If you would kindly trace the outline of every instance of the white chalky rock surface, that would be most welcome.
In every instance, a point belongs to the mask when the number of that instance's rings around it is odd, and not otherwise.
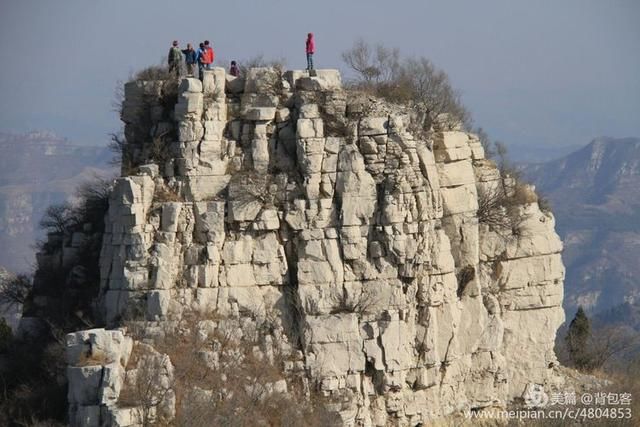
[[[416,425],[464,409],[501,405],[522,396],[531,384],[547,385],[555,381],[552,366],[557,363],[553,350],[556,330],[564,320],[562,308],[564,268],[560,256],[563,245],[555,232],[552,214],[541,212],[535,202],[519,208],[523,220],[517,235],[502,236],[477,219],[479,189],[487,189],[501,181],[496,167],[486,159],[477,136],[460,131],[433,130],[421,139],[408,132],[412,112],[376,101],[364,109],[343,92],[337,70],[318,70],[314,77],[301,70],[281,73],[270,68],[250,69],[245,78],[229,78],[221,68],[205,72],[205,80],[183,79],[173,112],[158,115],[157,126],[173,128],[176,138],[169,148],[171,156],[152,168],[142,146],[137,152],[141,174],[119,178],[111,197],[101,257],[101,307],[108,325],[115,328],[132,313],[143,320],[166,322],[190,312],[246,317],[275,313],[282,318],[283,329],[299,333],[302,359],[312,387],[329,397],[352,396],[341,412],[342,422],[366,425]],[[120,331],[82,331],[67,338],[72,425],[96,425],[102,407],[109,407],[112,425],[136,425],[135,415],[115,405],[129,345]],[[129,126],[135,122],[143,97],[159,96],[158,86],[149,81],[126,84],[123,120]],[[104,365],[74,366],[87,345],[108,355]],[[297,316],[298,331],[293,331],[292,316]],[[286,390],[286,383],[268,387]]]

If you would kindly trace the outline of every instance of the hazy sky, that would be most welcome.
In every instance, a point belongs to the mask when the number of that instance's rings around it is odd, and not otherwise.
[[[234,1],[118,0],[0,0],[0,131],[21,131],[48,129],[79,143],[104,144],[108,133],[119,129],[120,123],[111,106],[116,81],[126,79],[131,72],[163,59],[173,38],[183,43],[211,39],[219,57],[242,59],[262,52],[268,57],[285,57],[289,68],[304,68],[304,41],[307,31],[315,32],[317,47],[315,61],[317,68],[344,68],[339,55],[358,37],[400,48],[407,54],[423,55],[448,72],[477,123],[494,137],[510,143],[582,144],[597,136],[640,136],[640,0],[450,0],[446,1],[404,0],[387,1],[369,0],[238,0]]]

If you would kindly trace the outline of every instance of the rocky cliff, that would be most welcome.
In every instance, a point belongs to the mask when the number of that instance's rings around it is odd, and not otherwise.
[[[158,361],[158,378],[167,388],[153,415],[170,421],[181,399],[170,387],[173,361],[152,347],[162,327],[192,316],[205,335],[236,321],[239,338],[251,330],[260,344],[254,350],[267,358],[276,349],[290,356],[284,368],[305,378],[305,394],[324,396],[345,425],[418,424],[464,409],[506,405],[537,384],[550,387],[562,380],[553,373],[556,360],[553,350],[555,332],[564,319],[562,308],[564,270],[552,214],[542,212],[534,200],[517,206],[518,226],[505,232],[478,221],[479,194],[506,182],[474,136],[456,129],[422,128],[411,110],[343,90],[337,70],[319,70],[312,78],[306,72],[251,69],[243,79],[226,76],[223,68],[205,72],[204,80],[182,79],[177,94],[164,82],[128,82],[122,117],[127,138],[126,165],[112,192],[100,260],[101,275],[100,308],[109,328],[75,333],[67,337],[70,415],[72,424],[136,425],[142,421],[136,408],[123,402],[121,392],[140,369],[140,357],[130,357],[133,348]],[[219,347],[211,346],[195,364],[219,360]],[[131,325],[141,326],[143,338],[132,344]],[[268,390],[291,391],[286,381],[274,381]]]

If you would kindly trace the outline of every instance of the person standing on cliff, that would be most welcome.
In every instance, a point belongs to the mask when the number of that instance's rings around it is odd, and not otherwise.
[[[313,33],[308,33],[308,35],[306,41],[306,50],[307,66],[307,70],[309,71],[313,70],[313,55],[315,52],[315,44],[314,37]]]
[[[232,60],[231,63],[229,71],[229,74],[232,76],[238,77],[240,73],[240,70],[235,60]]]
[[[195,65],[197,62],[197,56],[195,51],[190,43],[187,44],[187,49],[181,51],[185,55],[186,70],[188,76],[194,76],[194,71]]]
[[[180,77],[182,62],[182,51],[178,47],[178,41],[174,40],[171,47],[168,55],[168,59],[169,73],[174,74],[176,78]]]
[[[199,45],[201,46],[198,52],[198,60],[200,67],[200,80],[203,80],[203,69],[211,69],[211,65],[212,65],[215,58],[215,54],[210,44],[209,40],[205,40],[203,44]]]
[[[204,52],[204,43],[199,43],[199,48],[196,52],[196,58],[198,65],[199,72],[199,76],[200,80],[203,80],[203,72],[204,66],[203,62]]]
[[[209,40],[205,40],[204,44],[203,63],[205,67],[205,69],[211,69],[211,67],[213,63],[215,58],[215,54],[213,49],[211,45],[210,44]]]

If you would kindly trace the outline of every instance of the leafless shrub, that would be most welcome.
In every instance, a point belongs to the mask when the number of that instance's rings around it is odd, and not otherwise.
[[[179,92],[179,80],[173,79],[164,80],[161,93],[160,104],[163,108],[163,119],[170,120],[173,112],[174,107],[178,100]]]
[[[168,187],[163,185],[164,186],[158,186],[154,192],[153,199],[153,203],[174,202],[183,202],[184,198],[180,196],[177,192],[172,189]]]
[[[10,277],[0,281],[0,304],[5,305],[5,309],[12,307],[21,306],[26,303],[32,288],[32,277],[26,274],[19,274],[16,276]]]
[[[148,81],[162,81],[174,79],[175,75],[171,73],[167,67],[163,65],[152,65],[136,72],[133,76],[131,80]]]
[[[483,186],[478,189],[478,209],[477,214],[479,222],[487,225],[495,232],[504,237],[511,235],[516,236],[520,234],[521,227],[526,218],[520,207],[526,204],[535,202],[537,198],[534,192],[530,190],[529,186],[518,181],[513,181],[511,185],[505,183],[503,178],[496,185],[490,186]]]
[[[423,115],[423,128],[427,129],[437,120],[440,125],[452,128],[461,124],[468,127],[471,121],[470,114],[462,104],[460,95],[452,86],[446,73],[438,69],[426,58],[402,58],[398,49],[391,49],[379,44],[373,47],[361,39],[356,41],[353,47],[343,53],[342,57],[347,66],[357,74],[352,86],[397,103],[409,104]]]
[[[581,325],[580,329],[568,329],[564,338],[556,340],[556,353],[559,360],[562,364],[573,367],[581,371],[589,373],[596,373],[603,372],[616,375],[626,371],[634,361],[639,362],[638,353],[640,346],[640,337],[632,327],[618,323],[601,324],[592,328],[590,319],[586,318]],[[575,356],[576,352],[575,348],[579,348],[579,357]],[[584,335],[578,335],[581,331]]]
[[[73,204],[66,202],[49,206],[40,221],[39,226],[48,233],[62,235],[70,233],[84,224],[93,224],[94,231],[103,229],[104,214],[107,210],[109,202],[109,195],[112,189],[110,181],[97,177],[94,180],[86,182],[80,185],[76,191],[76,202]]]
[[[77,219],[74,214],[73,206],[70,203],[66,202],[60,204],[52,205],[47,208],[43,217],[40,221],[39,227],[50,233],[62,234],[68,232],[73,226],[77,224]]]
[[[477,135],[482,146],[485,154],[485,158],[492,159],[496,155],[495,148],[488,134],[482,127],[478,127],[472,131]]]
[[[131,166],[133,163],[133,157],[132,152],[127,146],[123,133],[112,133],[110,136],[110,140],[108,147],[113,155],[112,159],[110,160],[110,164],[117,166],[121,166],[123,175],[129,175],[132,171]]]
[[[444,116],[448,127],[453,127],[457,124],[466,125],[470,123],[470,112],[462,105],[460,93],[453,89],[448,76],[445,72],[436,68],[428,59],[422,57],[416,59],[412,58],[406,59],[400,68],[397,87],[400,97],[405,96],[418,108],[426,114],[428,118],[436,119]]]
[[[133,374],[128,379],[120,394],[119,404],[128,407],[134,407],[138,408],[140,420],[143,426],[162,424],[163,419],[160,408],[164,405],[173,392],[173,377],[170,371],[170,361],[168,356],[157,353],[145,344],[136,344],[128,365],[133,368]]]
[[[112,186],[111,181],[96,177],[94,180],[83,183],[76,189],[76,203],[72,203],[66,202],[49,206],[39,223],[39,227],[43,229],[48,233],[61,235],[69,234],[87,223],[93,225],[93,230],[96,231],[103,229],[103,218],[108,208],[108,201]]]
[[[601,369],[606,365],[621,356],[625,356],[626,352],[637,347],[640,343],[640,336],[634,331],[623,326],[614,325],[595,328],[592,332],[587,345],[588,363],[587,368],[591,371]]]
[[[360,317],[366,314],[370,314],[378,303],[379,299],[371,289],[364,287],[360,293],[351,296],[345,291],[341,294],[337,305],[331,312],[332,314],[343,313],[356,313]]]
[[[174,380],[171,386],[176,396],[176,425],[202,426],[217,425],[326,425],[325,410],[313,401],[306,399],[301,380],[292,374],[285,372],[284,367],[289,358],[288,353],[266,347],[260,336],[273,329],[270,318],[258,319],[247,329],[242,319],[219,316],[214,313],[207,316],[188,315],[173,326],[166,328],[162,338],[157,339],[153,346],[160,352],[168,355],[174,367]],[[287,380],[287,391],[277,388],[275,384]],[[141,399],[128,397],[132,404],[139,404]],[[150,379],[160,367],[148,370]],[[133,389],[135,397],[142,394],[144,390]],[[148,407],[158,400],[147,402]],[[129,363],[135,366],[136,360]],[[159,394],[151,390],[152,395]]]
[[[508,150],[507,145],[500,141],[494,141],[493,146],[495,150],[495,154],[497,157],[497,163],[498,169],[502,172],[506,171],[510,171],[512,174],[516,174],[517,172],[511,163],[508,157]],[[518,175],[516,178],[520,177]]]
[[[166,162],[172,158],[170,144],[170,140],[168,137],[169,133],[168,131],[161,134],[153,137],[150,148],[150,155],[148,159],[161,166],[164,166]]]
[[[479,222],[487,225],[492,229],[498,231],[512,230],[512,225],[511,217],[507,211],[508,198],[502,184],[494,187],[480,187],[478,190],[478,209],[477,214]]]
[[[498,141],[491,143],[481,127],[479,135],[481,142],[485,140],[496,159],[497,166],[501,176],[500,180],[493,185],[484,185],[478,188],[478,217],[480,222],[486,224],[495,231],[504,236],[504,233],[510,231],[512,235],[518,235],[522,224],[526,218],[522,215],[521,206],[528,204],[537,203],[539,208],[543,212],[550,212],[551,208],[547,199],[539,195],[530,184],[526,183],[521,172],[509,159],[506,145]]]
[[[356,40],[352,48],[342,53],[342,59],[352,70],[356,72],[360,80],[365,86],[392,81],[396,76],[400,67],[400,53],[399,49],[390,49],[381,44],[372,46],[361,38]]]
[[[92,225],[92,232],[100,231],[104,229],[104,216],[108,209],[109,205],[109,198],[113,188],[112,180],[95,177],[93,180],[82,183],[76,191],[76,198],[78,202],[75,208],[75,214],[81,223],[87,223]]]
[[[229,196],[231,200],[238,201],[242,203],[250,203],[258,201],[265,207],[272,207],[276,205],[277,187],[272,181],[271,175],[267,174],[261,174],[253,170],[243,170],[235,173],[232,177],[229,186]]]

